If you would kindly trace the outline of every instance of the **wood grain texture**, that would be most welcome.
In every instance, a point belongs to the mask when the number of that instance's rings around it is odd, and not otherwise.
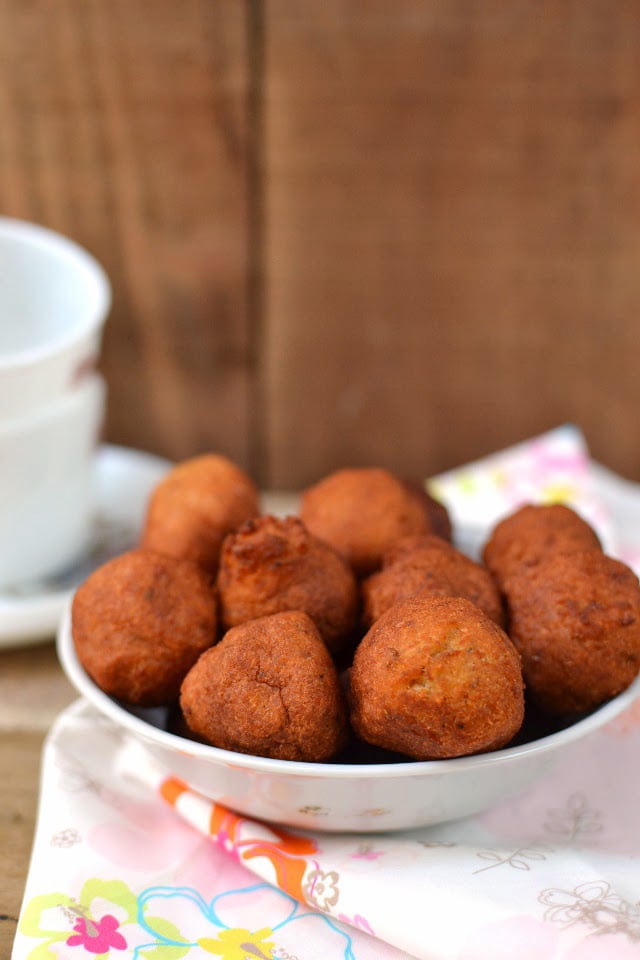
[[[446,0],[383,2],[271,0],[265,6],[265,320],[264,389],[267,411],[268,481],[276,485],[301,485],[342,464],[381,463],[407,474],[428,475],[569,420],[581,424],[595,456],[626,474],[640,478],[640,452],[635,427],[640,401],[640,379],[637,375],[640,296],[637,157],[639,152],[640,18],[632,1],[474,3]]]
[[[245,4],[219,0],[55,0],[1,0],[0,11],[0,207],[5,214],[36,220],[74,237],[98,255],[112,278],[115,304],[106,332],[102,367],[110,387],[107,438],[179,458],[214,446],[245,464],[249,455],[251,368],[247,312],[248,211],[247,171],[249,154],[247,28]]]
[[[58,660],[55,644],[51,642],[44,642],[31,645],[0,650],[0,733],[13,733],[42,732],[47,730],[61,711],[79,696],[67,679]]]
[[[640,452],[635,423],[640,403],[637,319],[640,301],[637,157],[640,149],[640,20],[634,0],[487,0],[324,0],[183,0],[0,0],[0,211],[42,222],[73,236],[95,252],[112,276],[115,297],[101,365],[110,385],[106,439],[178,458],[217,448],[250,469],[262,486],[298,487],[343,464],[378,463],[408,474],[429,475],[571,419],[582,426],[595,457],[632,478],[640,479]]]
[[[2,853],[2,869],[0,873],[0,956],[4,958],[10,957],[25,885],[33,840],[37,808],[38,782],[43,733],[24,733],[0,734],[0,849]]]

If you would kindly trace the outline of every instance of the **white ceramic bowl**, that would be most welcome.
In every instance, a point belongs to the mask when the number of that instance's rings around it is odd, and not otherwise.
[[[146,710],[126,708],[102,692],[88,676],[76,657],[68,610],[58,632],[58,656],[68,677],[77,690],[99,710],[146,747],[161,765],[204,795],[239,812],[260,819],[316,830],[361,832],[388,831],[415,828],[459,818],[491,806],[526,787],[576,741],[602,726],[627,707],[640,692],[640,677],[627,690],[595,712],[571,726],[536,741],[485,754],[448,760],[357,764],[291,762],[239,754],[194,742],[166,731],[167,711],[163,709]]]
[[[62,235],[31,223],[0,216],[0,424],[42,412],[80,382],[94,368],[100,347],[103,326],[111,303],[110,283],[102,267],[87,251]]]

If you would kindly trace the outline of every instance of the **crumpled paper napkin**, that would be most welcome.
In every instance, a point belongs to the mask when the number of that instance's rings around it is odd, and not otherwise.
[[[526,792],[488,811],[460,821],[400,834],[338,835],[302,832],[261,824],[211,803],[158,767],[142,746],[81,700],[66,710],[54,725],[45,747],[38,828],[12,960],[116,960],[207,960],[399,960],[410,956],[428,960],[634,960],[640,953],[640,700],[608,725],[577,744]],[[606,512],[586,483],[576,485],[582,507],[592,501],[606,529]],[[576,428],[561,428],[563,451],[572,434],[582,457],[583,442]],[[532,456],[559,439],[556,432],[532,442]],[[450,473],[437,493],[456,480]]]

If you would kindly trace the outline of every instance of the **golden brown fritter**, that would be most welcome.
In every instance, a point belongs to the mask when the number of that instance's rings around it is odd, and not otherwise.
[[[410,537],[399,541],[385,554],[382,570],[373,574],[362,583],[363,604],[363,621],[369,626],[398,601],[419,595],[463,597],[474,603],[500,626],[504,626],[504,614],[501,595],[490,573],[482,566],[476,563],[439,537],[427,535],[423,537]]]
[[[351,673],[351,721],[355,731],[364,741],[420,759],[446,758],[500,748],[512,739],[522,724],[524,713],[523,683],[519,657],[515,648],[503,631],[470,601],[460,598],[419,597],[397,603],[378,619],[357,648]]]
[[[310,534],[298,517],[280,518],[265,516],[248,522],[224,540],[218,577],[221,617],[226,629],[248,620],[287,610],[302,610],[312,618],[330,651],[338,653],[353,629],[357,617],[358,595],[355,580],[347,563],[328,545]]]
[[[181,693],[181,706],[187,725],[195,735],[218,747],[243,753],[288,760],[317,762],[329,759],[341,748],[346,738],[346,710],[336,670],[316,627],[306,613],[291,611],[255,619],[231,629],[217,645],[203,654],[184,680]]]
[[[408,489],[405,483],[386,470],[377,468],[351,468],[337,471],[306,490],[302,495],[300,515],[310,532],[333,546],[350,564],[357,576],[369,574],[380,567],[384,551],[396,540],[406,535],[432,532],[432,528],[427,509],[421,499]]]
[[[425,510],[429,519],[429,529],[436,535],[449,542],[452,541],[453,533],[451,520],[446,506],[430,494],[422,483],[411,480],[403,480],[404,485],[408,492],[415,497]]]
[[[217,571],[220,549],[225,535],[238,527],[246,520],[259,514],[259,497],[256,487],[243,471],[222,455],[208,454],[185,461],[177,465],[162,479],[153,492],[149,501],[141,545],[148,549],[192,560],[214,575]]]
[[[555,552],[568,552],[572,550],[601,549],[599,539],[590,525],[571,508],[560,504],[547,505],[525,505],[497,524],[484,548],[483,559],[486,566],[502,587],[512,573],[516,572],[524,565],[529,566],[534,565]]]
[[[217,614],[215,591],[206,575],[191,562],[140,549],[120,555],[93,572],[75,593],[72,608],[72,632],[78,658],[87,672],[101,689],[110,695],[131,704],[155,706],[166,704],[177,697],[182,679],[201,653],[216,641]]]
[[[528,691],[542,709],[554,714],[570,714],[589,710],[621,692],[630,684],[640,669],[640,590],[637,577],[626,565],[597,550],[552,555],[537,565],[523,569],[508,580],[507,598],[510,636],[520,652]]]
[[[407,557],[423,550],[430,552],[441,550],[448,554],[455,550],[452,544],[436,534],[428,533],[403,537],[394,542],[383,554],[382,570],[398,562],[403,562]]]

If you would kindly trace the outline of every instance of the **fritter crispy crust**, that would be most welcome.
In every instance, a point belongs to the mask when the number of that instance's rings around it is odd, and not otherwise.
[[[439,537],[427,535],[423,537],[411,537],[400,540],[385,554],[382,570],[366,579],[362,584],[363,604],[363,621],[369,626],[398,601],[419,595],[463,597],[474,603],[500,626],[504,626],[504,614],[501,595],[490,573],[482,566],[476,563]]]
[[[396,604],[378,619],[357,648],[351,673],[352,724],[357,734],[366,741],[420,759],[445,758],[496,749],[508,743],[521,727],[524,714],[523,682],[518,653],[504,632],[470,601],[459,598],[433,598],[419,597]]]
[[[432,496],[426,489],[424,484],[411,480],[403,480],[404,485],[408,492],[415,497],[424,508],[429,519],[429,529],[436,535],[449,542],[452,541],[453,533],[451,520],[447,508],[443,503]]]
[[[449,554],[453,551],[457,553],[453,545],[438,535],[429,532],[429,534],[413,535],[401,538],[393,543],[384,553],[382,565],[383,570],[399,562],[403,562],[409,557],[423,551],[430,553],[437,550]]]
[[[272,758],[317,762],[329,759],[341,748],[346,738],[346,712],[342,692],[332,660],[314,624],[305,613],[293,611],[260,618],[231,629],[217,646],[207,651],[190,671],[182,685],[181,706],[187,724],[194,734],[217,747]]]
[[[143,547],[174,556],[190,559],[212,574],[217,571],[220,549],[225,535],[238,527],[246,520],[259,514],[259,495],[256,487],[243,471],[223,456],[210,454],[185,461],[174,467],[156,487],[149,501],[141,543]]]
[[[358,576],[369,574],[380,567],[384,551],[396,540],[406,535],[432,532],[432,526],[424,502],[399,479],[389,472],[378,468],[351,468],[337,471],[306,490],[302,495],[300,515],[310,532],[333,546],[350,564]]]
[[[155,706],[168,703],[176,698],[183,678],[202,652],[216,641],[217,614],[215,592],[209,580],[199,568],[190,562],[144,550],[134,550],[115,558],[95,571],[76,591],[72,607],[72,631],[78,658],[87,672],[103,691],[125,702],[145,706]]]
[[[601,549],[600,542],[592,527],[571,508],[560,504],[547,505],[525,505],[497,524],[484,548],[483,559],[485,564],[502,587],[511,574],[517,572],[523,566],[532,566],[556,552],[566,553],[575,550]]]
[[[278,518],[266,516],[248,522],[224,540],[218,578],[222,622],[226,629],[248,620],[288,610],[302,610],[310,616],[330,650],[337,654],[353,629],[357,617],[358,595],[355,580],[347,563],[328,545],[310,534],[298,517]]]
[[[510,635],[520,652],[528,691],[542,709],[554,714],[570,714],[590,710],[625,689],[640,671],[640,590],[637,577],[626,565],[596,550],[554,555],[536,566],[525,568],[508,580],[507,597]]]

